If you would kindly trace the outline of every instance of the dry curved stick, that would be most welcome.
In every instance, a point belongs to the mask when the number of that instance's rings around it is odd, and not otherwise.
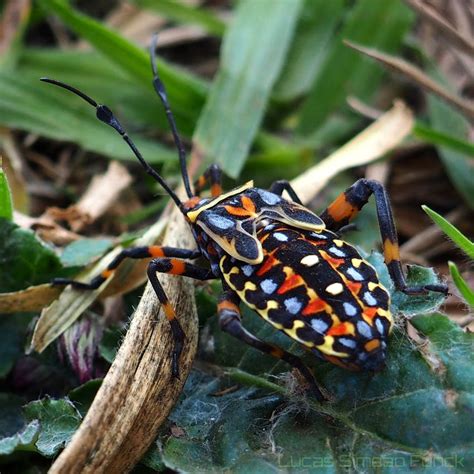
[[[193,285],[187,278],[160,276],[161,281],[179,317],[186,335],[186,340],[180,363],[181,379],[177,380],[171,377],[170,355],[172,348],[172,339],[169,325],[162,312],[151,285],[147,285],[122,345],[97,394],[84,420],[70,442],[51,467],[49,473],[101,473],[128,472],[141,458],[156,435],[158,428],[166,418],[179,396],[191,368],[197,347],[198,335],[198,324]],[[177,209],[171,216],[164,242],[165,245],[192,248],[194,242],[180,213]]]

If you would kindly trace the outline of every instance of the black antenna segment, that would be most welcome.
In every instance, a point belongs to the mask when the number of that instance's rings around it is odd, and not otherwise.
[[[153,169],[145,160],[134,143],[127,134],[118,120],[107,106],[99,104],[93,99],[77,89],[65,83],[44,77],[39,80],[52,84],[65,89],[77,95],[94,107],[96,108],[96,115],[99,120],[110,126],[120,134],[142,165],[146,172],[150,175],[161,185],[174,201],[183,213],[185,214],[185,210],[182,202],[171,188],[156,170]]]
[[[189,198],[193,197],[194,194],[191,188],[190,181],[187,169],[186,158],[186,152],[178,132],[176,124],[167,96],[165,87],[158,74],[158,72],[155,58],[155,54],[158,36],[155,34],[152,39],[150,46],[150,58],[153,75],[153,86],[161,101],[164,107],[168,122],[172,132],[175,144],[177,148],[178,152],[182,178],[186,192]]]

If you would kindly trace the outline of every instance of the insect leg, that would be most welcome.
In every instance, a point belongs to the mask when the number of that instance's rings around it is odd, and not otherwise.
[[[179,359],[183,347],[185,336],[184,332],[180,324],[164,290],[157,277],[157,273],[164,273],[185,276],[200,280],[205,280],[215,278],[210,269],[201,268],[194,265],[175,258],[156,258],[149,263],[147,274],[159,301],[162,305],[166,317],[169,322],[174,341],[174,347],[172,353],[172,373],[174,377],[179,377]]]
[[[447,287],[442,284],[408,287],[404,275],[400,260],[399,245],[391,207],[388,195],[383,185],[374,180],[360,179],[336,198],[320,216],[324,221],[328,229],[336,231],[345,226],[356,216],[359,211],[367,202],[370,196],[374,194],[380,231],[383,244],[383,251],[387,267],[397,289],[407,294],[422,294],[430,290],[447,294]]]
[[[314,378],[311,372],[303,363],[301,359],[289,353],[277,346],[262,341],[253,335],[244,328],[241,321],[241,315],[239,307],[240,300],[237,294],[230,290],[224,292],[219,299],[218,308],[219,325],[222,330],[250,346],[272,356],[272,357],[283,360],[299,371],[309,384],[311,391],[319,401],[324,401],[325,398],[318,387]]]
[[[211,193],[212,197],[216,197],[222,194],[222,171],[220,167],[216,164],[211,164],[206,170],[194,183],[195,194],[199,196],[202,191],[210,184]]]
[[[299,204],[303,204],[302,203],[296,192],[291,185],[287,180],[280,180],[276,181],[270,186],[269,191],[273,193],[277,194],[281,196],[284,190],[288,191],[287,192],[293,200]]]
[[[80,282],[72,279],[62,278],[56,278],[50,284],[57,285],[67,285],[71,284],[74,288],[78,289],[91,290],[96,289],[109,277],[110,277],[122,261],[126,258],[139,259],[168,256],[180,258],[193,259],[197,258],[201,255],[199,251],[195,250],[183,249],[155,245],[149,246],[130,248],[126,248],[118,254],[101,274],[95,277],[88,283]]]

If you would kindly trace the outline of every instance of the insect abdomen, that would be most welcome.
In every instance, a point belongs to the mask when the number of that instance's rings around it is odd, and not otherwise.
[[[258,235],[264,251],[264,261],[257,265],[247,265],[228,256],[222,257],[220,265],[225,280],[239,295],[241,299],[267,321],[321,357],[335,358],[353,368],[370,368],[371,353],[378,354],[377,359],[384,358],[380,355],[385,349],[385,340],[391,328],[392,322],[389,310],[389,295],[380,283],[373,267],[363,260],[355,248],[339,239],[329,231],[315,232],[296,229],[280,224],[271,224],[259,230]]]

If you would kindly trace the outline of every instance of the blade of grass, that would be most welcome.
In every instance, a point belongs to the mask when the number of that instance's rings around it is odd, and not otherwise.
[[[39,0],[40,5],[50,14],[54,13],[70,28],[82,38],[86,40],[109,60],[118,66],[137,82],[137,86],[150,90],[152,77],[147,53],[136,46],[99,22],[74,10],[61,0]],[[189,73],[177,69],[158,59],[161,78],[166,85],[168,94],[175,114],[193,124],[197,121],[207,90],[206,84]]]
[[[448,148],[454,151],[462,153],[474,158],[474,144],[468,142],[468,141],[460,139],[452,135],[439,130],[434,129],[419,122],[414,125],[413,133],[416,137],[434,145],[440,145]]]
[[[451,149],[445,146],[439,146],[439,154],[449,178],[470,208],[474,210],[474,162],[472,159],[472,152],[468,155]],[[467,120],[463,115],[437,96],[433,94],[429,94],[427,98],[427,106],[428,118],[431,126],[437,130],[443,132],[462,140],[467,140],[469,134],[470,126]],[[425,63],[427,67],[428,74],[439,83],[445,85],[446,80],[437,69],[433,66],[429,60],[425,59]]]
[[[206,31],[215,36],[223,36],[227,24],[211,11],[201,7],[196,7],[182,3],[175,0],[132,0],[132,3],[142,8],[149,9],[159,13],[166,17],[181,23],[187,23],[200,26]]]
[[[451,276],[457,288],[465,300],[469,305],[469,306],[474,307],[474,292],[467,283],[462,277],[456,265],[451,261],[448,262]]]
[[[8,127],[17,128],[42,135],[50,138],[77,143],[87,150],[99,153],[116,159],[135,160],[131,152],[120,137],[97,121],[92,110],[76,98],[63,92],[44,85],[38,81],[21,77],[14,77],[9,73],[0,73],[0,124]],[[142,152],[151,162],[176,161],[176,154],[151,141],[136,137],[136,143]]]
[[[474,105],[468,102],[445,88],[440,84],[436,82],[419,68],[400,58],[378,51],[375,49],[362,46],[350,41],[343,41],[346,45],[355,50],[378,61],[396,71],[404,75],[419,85],[426,90],[437,95],[448,103],[454,106],[468,117],[474,118]]]
[[[273,92],[273,97],[278,100],[287,101],[294,99],[308,92],[320,67],[328,54],[330,44],[341,16],[344,4],[342,0],[306,0],[300,18],[288,56],[285,66]]]
[[[13,209],[12,198],[10,189],[6,175],[3,170],[2,163],[2,159],[0,155],[0,217],[5,219],[12,220],[13,216]]]
[[[194,137],[195,144],[199,152],[206,157],[207,162],[215,162],[220,164],[229,176],[237,177],[243,165],[260,124],[273,86],[283,65],[299,14],[302,0],[281,0],[277,2],[270,0],[242,0],[238,5],[235,17],[225,36],[221,57],[221,66],[198,124]]]
[[[332,43],[325,62],[317,74],[310,93],[303,106],[300,114],[298,126],[298,133],[305,136],[314,134],[320,126],[326,122],[330,114],[342,107],[347,107],[345,100],[348,95],[354,95],[366,101],[372,97],[378,88],[383,72],[350,50],[338,39]],[[414,16],[410,9],[396,0],[360,0],[348,11],[347,18],[337,38],[347,38],[354,41],[372,45],[393,52],[397,51],[403,39],[413,22]]]
[[[474,243],[463,234],[453,225],[442,216],[425,205],[423,205],[422,208],[428,215],[441,229],[462,251],[472,259],[474,260]]]

